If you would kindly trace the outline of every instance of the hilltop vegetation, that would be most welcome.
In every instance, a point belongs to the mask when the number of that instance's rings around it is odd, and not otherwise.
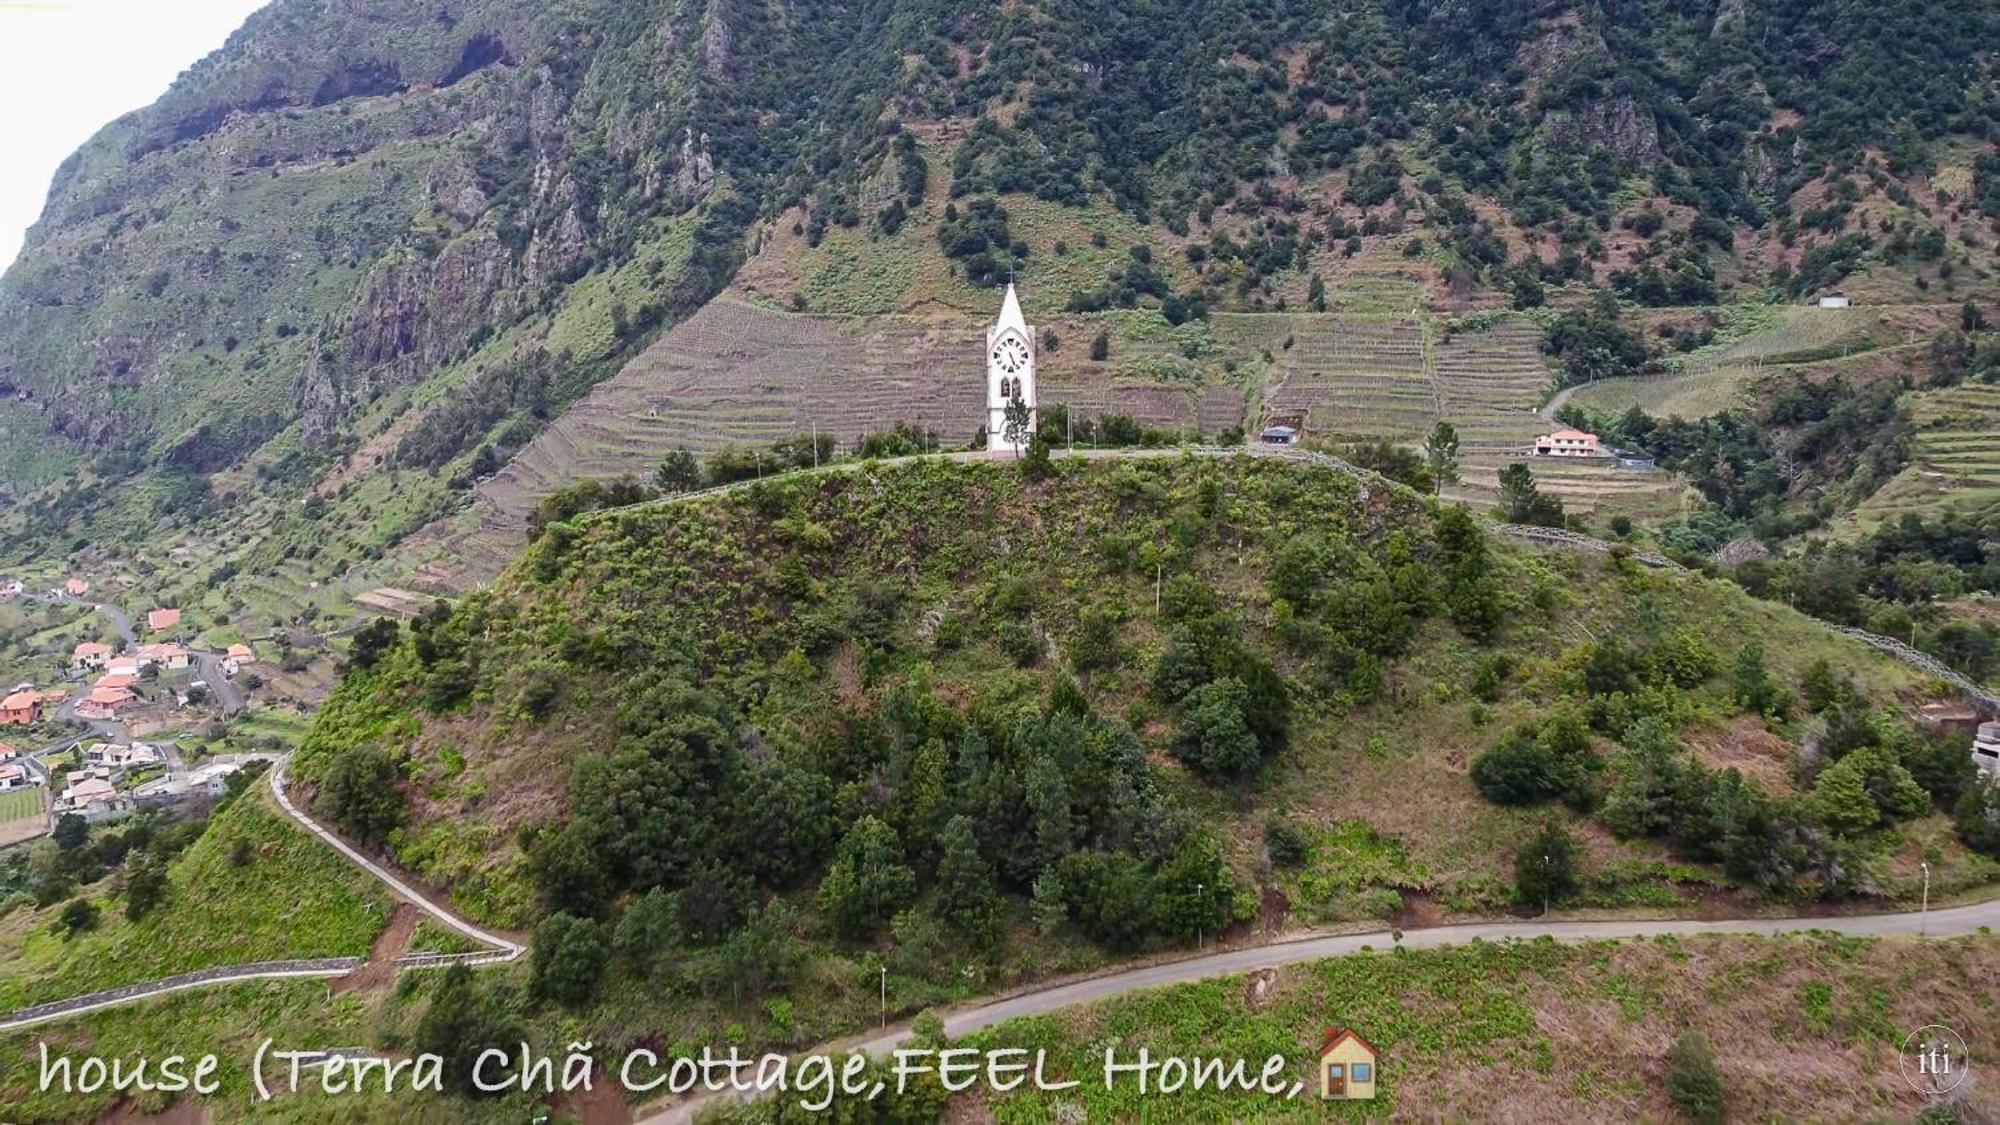
[[[734,1017],[786,1042],[839,1033],[862,997],[845,984],[884,964],[907,1011],[977,981],[983,989],[1235,927],[1508,910],[1541,895],[1517,884],[1515,848],[1539,828],[1574,840],[1575,868],[1554,899],[1601,907],[1678,907],[1707,894],[1742,903],[1912,895],[1917,857],[1927,855],[1936,894],[2000,878],[1981,831],[1988,805],[1951,820],[1969,786],[1966,746],[1915,737],[1898,715],[1927,691],[1909,672],[1720,584],[1649,573],[1628,563],[1499,551],[1464,512],[1327,469],[1265,458],[1166,457],[963,465],[938,459],[790,474],[686,503],[659,502],[552,523],[493,591],[361,635],[353,671],[318,718],[296,766],[322,813],[437,883],[473,914],[537,931],[530,993],[545,1005],[581,1007],[609,1040],[660,1027],[605,980],[640,981],[690,998],[669,1036]],[[782,1019],[745,1004],[788,997]]]

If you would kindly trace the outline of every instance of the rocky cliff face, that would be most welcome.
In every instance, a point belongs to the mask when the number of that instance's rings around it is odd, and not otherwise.
[[[20,262],[0,280],[0,360],[12,381],[42,407],[51,439],[148,456],[191,439],[225,413],[232,429],[274,434],[297,418],[310,445],[326,444],[383,387],[425,379],[483,334],[503,328],[595,261],[618,254],[633,223],[697,203],[714,185],[721,163],[701,132],[705,91],[688,77],[730,71],[730,4],[685,12],[671,0],[554,14],[520,0],[472,0],[420,11],[392,0],[281,0],[250,19],[222,51],[191,69],[159,103],[110,125],[64,166]],[[686,48],[655,65],[656,85],[621,89],[624,44],[606,41],[623,27],[644,43],[658,25],[680,26]],[[599,29],[597,47],[580,46],[582,26]],[[617,131],[618,161],[605,160],[606,137]],[[626,174],[630,166],[654,169],[649,184]],[[675,142],[703,137],[684,159]]]

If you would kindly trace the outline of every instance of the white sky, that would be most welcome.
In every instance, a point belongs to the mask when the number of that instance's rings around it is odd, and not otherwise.
[[[103,125],[156,99],[183,70],[218,47],[264,0],[0,0],[0,270],[15,260],[26,228],[39,216],[57,166]]]

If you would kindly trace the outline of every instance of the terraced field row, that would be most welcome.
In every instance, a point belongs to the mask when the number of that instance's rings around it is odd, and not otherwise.
[[[1434,376],[1443,404],[1443,415],[1457,428],[1464,442],[1529,442],[1543,429],[1537,411],[1551,375],[1540,349],[1541,328],[1528,320],[1502,319],[1483,332],[1460,331],[1440,341],[1435,347]]]
[[[1966,384],[1955,387],[1918,392],[1910,400],[1911,417],[1920,427],[1914,435],[1911,464],[1861,505],[1855,517],[1863,530],[1911,513],[1927,515],[1948,507],[1967,508],[2000,503],[2000,385]]]
[[[1659,471],[1643,472],[1624,469],[1608,459],[1570,459],[1528,458],[1538,488],[1560,498],[1569,512],[1586,514],[1598,520],[1623,513],[1636,519],[1657,518],[1677,513],[1687,489],[1677,476]],[[1448,498],[1465,500],[1482,509],[1498,505],[1498,476],[1502,468],[1522,459],[1503,455],[1474,453],[1463,459],[1460,484],[1444,491]]]
[[[1303,315],[1217,317],[1217,332],[1238,345],[1270,356],[1263,406],[1267,415],[1303,416],[1308,433],[1316,439],[1413,438],[1425,432],[1438,416],[1438,399],[1427,369],[1422,324],[1402,317],[1331,317]]]

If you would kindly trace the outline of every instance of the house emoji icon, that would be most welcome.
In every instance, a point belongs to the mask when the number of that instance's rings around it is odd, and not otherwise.
[[[1319,1051],[1320,1086],[1322,1099],[1340,1099],[1361,1100],[1374,1098],[1378,1071],[1377,1051],[1352,1030],[1327,1029],[1324,1042]]]

